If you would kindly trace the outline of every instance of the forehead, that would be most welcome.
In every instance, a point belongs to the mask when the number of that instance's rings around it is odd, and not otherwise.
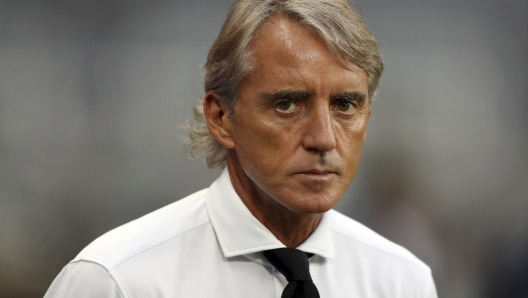
[[[357,90],[366,88],[366,73],[358,66],[352,63],[346,66],[341,63],[330,51],[325,41],[311,28],[289,19],[277,13],[264,22],[250,46],[253,56],[253,69],[243,80],[241,88],[244,89],[244,85],[252,85],[253,92],[260,91],[254,89],[268,89],[265,91],[277,91],[281,89],[296,89],[310,92],[316,90],[307,90],[317,85],[332,86],[339,82],[337,87],[347,91],[347,86],[356,91],[367,93],[367,90]]]
[[[307,62],[317,59],[321,50],[325,50],[326,46],[322,44],[322,40],[311,29],[307,27],[292,21],[281,15],[276,14],[264,22],[257,35],[252,42],[250,46],[256,57],[257,67],[261,66],[263,59],[267,63],[277,61],[284,65],[293,62],[290,58],[295,57],[296,62]],[[315,47],[306,47],[303,43],[302,37],[307,36],[316,41]]]

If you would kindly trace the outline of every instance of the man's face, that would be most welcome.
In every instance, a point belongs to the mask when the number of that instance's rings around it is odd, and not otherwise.
[[[359,164],[362,148],[367,132],[367,127],[370,111],[366,73],[357,66],[353,71],[345,67],[334,58],[323,40],[314,32],[281,16],[274,16],[252,42],[256,68],[242,80],[240,87],[241,93],[233,112],[231,132],[234,148],[242,169],[256,187],[260,197],[299,213],[319,213],[328,211],[342,196],[355,176]]]

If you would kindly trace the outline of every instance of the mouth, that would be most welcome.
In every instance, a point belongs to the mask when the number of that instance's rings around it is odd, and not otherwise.
[[[301,174],[316,175],[324,175],[328,174],[335,173],[335,172],[329,170],[311,169],[310,170],[302,171],[298,172]]]
[[[310,170],[301,171],[296,173],[296,176],[297,175],[304,178],[312,180],[327,180],[331,178],[335,175],[337,175],[337,173],[333,171],[324,169],[308,169]]]

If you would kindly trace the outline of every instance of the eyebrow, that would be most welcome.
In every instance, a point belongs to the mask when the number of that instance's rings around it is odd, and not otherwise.
[[[342,93],[339,93],[331,96],[331,101],[340,100],[355,101],[359,103],[363,102],[367,99],[367,95],[363,93],[359,92],[346,92]]]
[[[279,99],[284,99],[292,101],[300,100],[308,98],[312,96],[312,94],[307,92],[297,91],[277,91],[279,92],[269,93],[265,93],[264,92],[263,97],[271,101]]]
[[[312,96],[312,94],[307,92],[299,91],[280,91],[272,93],[265,93],[261,95],[265,98],[270,101],[278,100],[279,99],[283,99],[291,101],[295,101],[299,100],[306,99]],[[341,100],[354,101],[358,103],[362,103],[367,99],[367,95],[361,92],[352,91],[354,92],[346,92],[335,94],[331,96],[331,101]]]

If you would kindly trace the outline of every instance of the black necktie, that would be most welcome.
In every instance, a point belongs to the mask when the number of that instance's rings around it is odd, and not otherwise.
[[[320,298],[318,290],[313,282],[309,272],[309,264],[307,255],[302,251],[292,248],[280,248],[262,252],[268,261],[280,272],[286,277],[288,284],[282,294],[281,298]]]

